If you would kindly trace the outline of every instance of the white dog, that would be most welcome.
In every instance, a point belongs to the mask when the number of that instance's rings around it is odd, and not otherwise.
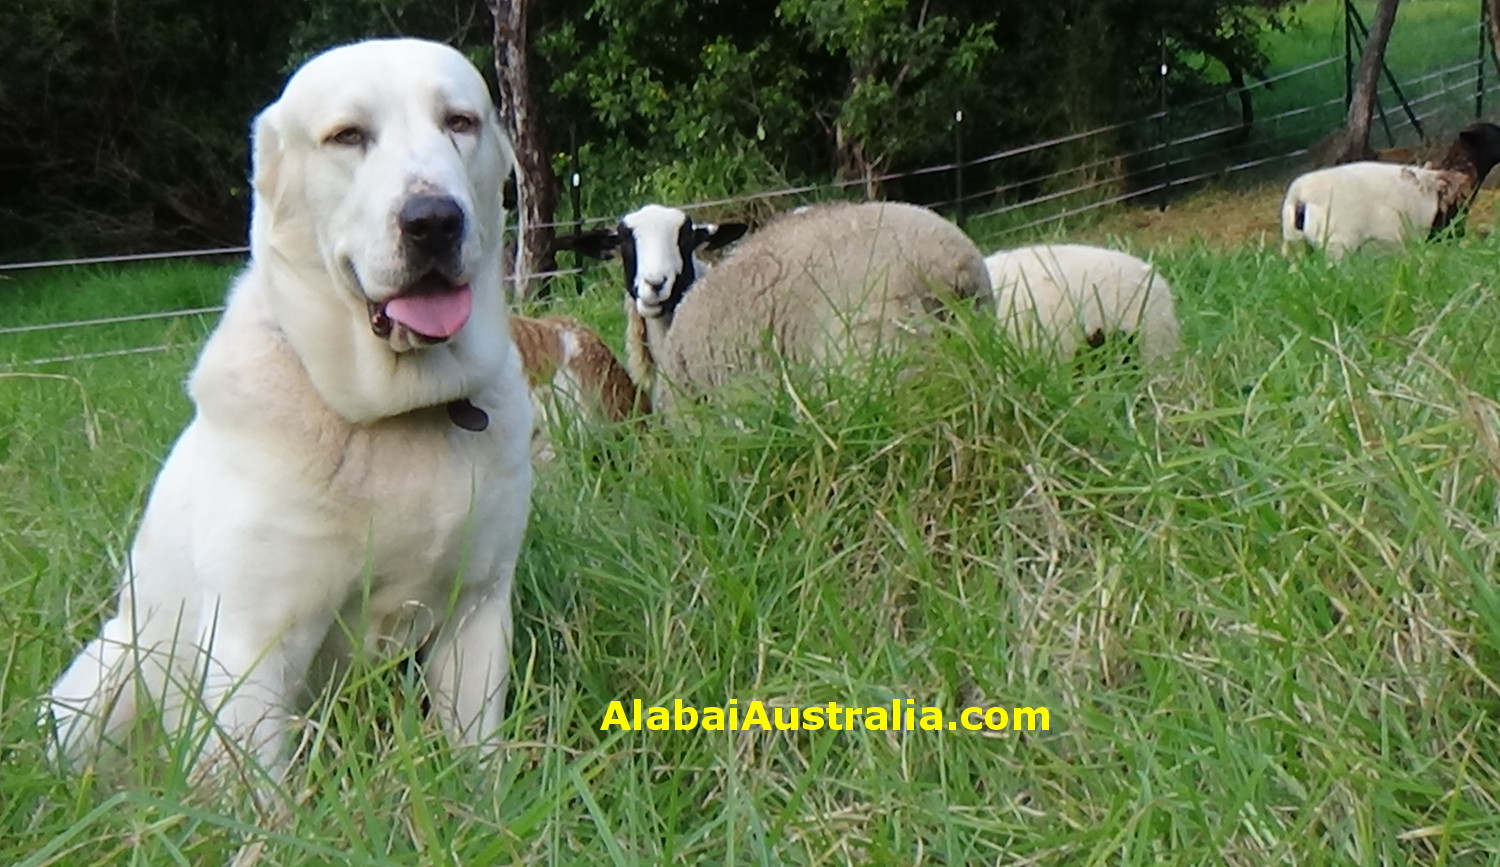
[[[188,382],[197,413],[175,444],[151,493],[123,581],[117,612],[54,685],[48,704],[61,756],[76,766],[128,731],[145,698],[159,703],[168,730],[191,731],[195,718],[212,723],[199,762],[210,767],[235,750],[245,750],[274,775],[285,771],[292,716],[359,645],[418,644],[434,710],[460,742],[494,749],[510,664],[512,579],[529,509],[531,406],[517,351],[510,340],[500,284],[501,186],[514,162],[484,80],[460,52],[420,40],[375,40],[332,49],[306,63],[255,122],[251,257]]]

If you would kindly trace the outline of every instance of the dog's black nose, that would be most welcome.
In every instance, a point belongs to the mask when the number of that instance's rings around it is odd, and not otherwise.
[[[452,255],[463,234],[464,224],[464,214],[458,202],[448,196],[415,196],[404,204],[399,214],[399,226],[407,243],[429,257],[440,258]]]

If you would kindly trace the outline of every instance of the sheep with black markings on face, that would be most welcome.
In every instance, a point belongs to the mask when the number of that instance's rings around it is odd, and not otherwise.
[[[560,237],[553,243],[556,249],[569,250],[599,259],[609,259],[618,251],[623,266],[625,283],[626,343],[627,367],[636,384],[649,390],[654,380],[654,365],[648,345],[661,339],[677,307],[689,290],[712,266],[697,255],[700,250],[716,250],[742,237],[749,227],[744,223],[697,224],[682,210],[650,203],[623,217],[617,226]]]
[[[836,365],[924,332],[949,302],[967,302],[985,306],[993,300],[981,252],[959,228],[930,210],[903,202],[817,204],[779,217],[749,237],[685,293],[663,306],[633,305],[644,323],[637,329],[643,385],[652,384],[658,409],[669,404],[667,383],[694,395],[704,395],[740,375],[775,370],[782,360],[797,365]],[[765,351],[768,335],[775,351]]]

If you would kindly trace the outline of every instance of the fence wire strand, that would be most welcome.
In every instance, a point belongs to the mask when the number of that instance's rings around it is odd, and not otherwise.
[[[196,344],[184,343],[162,344],[56,356],[18,361],[10,364],[4,369],[12,370],[49,364],[156,353],[177,349],[190,348]]]
[[[22,326],[0,327],[0,336],[122,323],[146,321],[206,314],[215,314],[223,312],[224,306],[215,306],[98,318],[94,319],[53,322]]]

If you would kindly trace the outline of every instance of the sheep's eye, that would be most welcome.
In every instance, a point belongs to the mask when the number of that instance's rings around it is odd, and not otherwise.
[[[340,129],[328,137],[327,141],[344,146],[353,147],[365,145],[368,135],[361,128],[354,126],[348,126]]]
[[[463,134],[472,132],[478,127],[478,121],[474,116],[460,113],[449,114],[445,121],[447,127],[452,133]]]

